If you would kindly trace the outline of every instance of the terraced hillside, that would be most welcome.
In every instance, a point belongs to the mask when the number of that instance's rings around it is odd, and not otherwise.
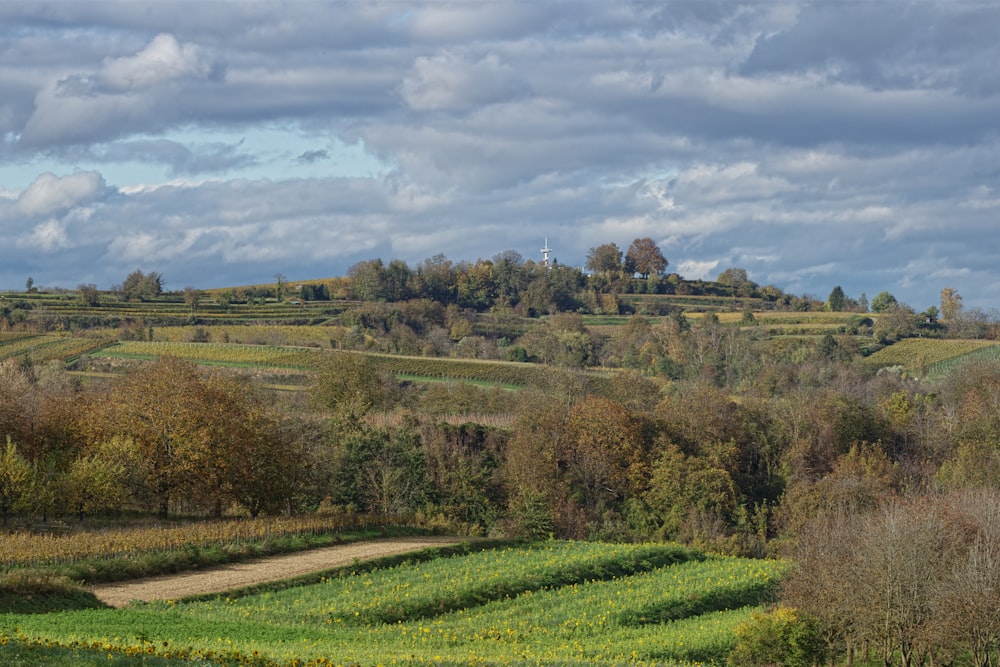
[[[1000,348],[996,341],[916,338],[911,338],[899,341],[872,354],[866,361],[877,368],[900,367],[908,373],[917,376],[933,376],[945,374],[964,363],[980,359],[1000,359]]]

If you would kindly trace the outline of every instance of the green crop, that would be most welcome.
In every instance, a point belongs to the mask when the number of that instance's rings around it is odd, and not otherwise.
[[[42,615],[9,616],[0,623],[0,635],[17,641],[92,648],[112,656],[154,655],[217,664],[304,666],[402,664],[659,664],[721,663],[735,641],[733,631],[767,596],[785,567],[782,562],[704,556],[672,546],[553,542],[529,548],[490,551],[332,577],[315,584],[237,598],[183,603],[156,603],[118,610],[84,610]]]

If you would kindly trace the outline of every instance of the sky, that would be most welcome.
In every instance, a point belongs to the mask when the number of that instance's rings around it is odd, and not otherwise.
[[[838,284],[853,299],[886,291],[919,311],[938,304],[942,288],[956,289],[968,306],[991,312],[1000,297],[1000,3],[959,0],[797,2],[545,0],[414,2],[156,0],[0,2],[0,288],[64,287],[90,283],[106,290],[136,269],[162,273],[166,289],[204,288],[339,276],[357,261],[402,259],[412,266],[441,253],[454,262],[487,259],[509,248],[538,261],[546,241],[561,265],[583,266],[589,248],[611,242],[625,250],[635,237],[652,237],[680,276],[712,280],[727,267],[745,268],[752,281],[824,300]]]

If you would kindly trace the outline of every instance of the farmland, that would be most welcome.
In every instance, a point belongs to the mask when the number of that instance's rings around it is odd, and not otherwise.
[[[448,270],[465,281],[452,292],[421,275],[394,287],[377,263],[355,290],[346,278],[320,298],[248,288],[236,303],[227,292],[149,296],[9,294],[0,301],[0,517],[9,528],[1,545],[0,606],[18,614],[0,624],[0,663],[15,663],[18,650],[46,656],[41,664],[85,664],[94,655],[118,665],[201,661],[261,665],[348,663],[721,663],[736,640],[733,627],[797,619],[793,632],[845,632],[805,595],[786,616],[753,614],[769,597],[797,547],[825,534],[812,521],[834,511],[880,511],[889,501],[1000,485],[996,413],[998,328],[984,318],[890,308],[868,313],[865,300],[841,302],[842,308],[765,289],[676,283],[679,293],[664,294],[662,283],[527,267],[517,292],[481,286],[465,264]],[[235,562],[271,552],[331,545],[339,539],[329,521],[371,516],[374,526],[477,538],[477,550],[439,552],[294,582],[230,594],[228,599],[193,599],[108,610],[68,582],[99,582]],[[925,654],[972,665],[977,640],[927,625],[915,636],[936,638]],[[170,526],[130,533],[115,524],[134,520]],[[949,558],[963,553],[969,532],[950,540]],[[850,642],[830,645],[832,659],[849,658]],[[847,596],[856,613],[866,604]],[[815,645],[810,660],[827,659]]]
[[[940,374],[960,363],[978,358],[996,357],[997,342],[984,340],[940,340],[921,338],[911,338],[900,341],[873,354],[867,359],[867,363],[877,367],[901,366],[914,375],[933,375]]]
[[[784,567],[782,562],[710,556],[672,546],[566,542],[544,542],[532,546],[503,548],[364,571],[337,570],[316,583],[242,596],[138,605],[122,610],[82,610],[44,615],[6,617],[2,630],[7,640],[65,647],[90,647],[113,658],[148,654],[229,664],[248,659],[254,665],[406,664],[507,664],[511,662],[595,664],[721,662],[733,644],[733,628],[768,598]]]

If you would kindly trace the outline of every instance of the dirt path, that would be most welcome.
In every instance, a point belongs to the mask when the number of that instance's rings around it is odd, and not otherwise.
[[[155,600],[176,599],[191,595],[219,592],[294,577],[350,564],[356,560],[365,560],[423,549],[428,547],[460,543],[463,539],[444,537],[415,537],[411,538],[394,538],[333,546],[217,567],[201,571],[97,585],[89,588],[103,603],[116,607],[122,607],[134,600],[150,601]]]

